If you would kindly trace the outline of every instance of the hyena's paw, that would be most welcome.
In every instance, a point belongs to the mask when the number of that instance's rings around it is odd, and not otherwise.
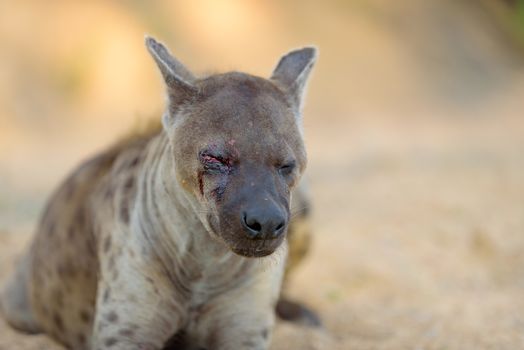
[[[281,298],[278,302],[276,306],[276,313],[279,318],[283,320],[307,326],[312,327],[319,327],[323,325],[319,317],[315,312],[304,305],[290,300],[285,298]]]
[[[26,333],[33,334],[40,333],[41,330],[35,318],[29,302],[28,285],[28,269],[27,259],[22,258],[15,272],[10,278],[7,283],[0,292],[0,314],[13,328]]]

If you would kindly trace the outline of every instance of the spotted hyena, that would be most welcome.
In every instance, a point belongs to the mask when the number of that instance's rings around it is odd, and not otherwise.
[[[27,332],[45,332],[70,349],[91,349],[154,350],[169,347],[180,349],[267,349],[269,342],[287,254],[286,233],[290,224],[290,198],[306,166],[306,154],[302,138],[300,110],[304,88],[316,56],[315,48],[308,48],[292,51],[281,58],[269,80],[236,71],[198,79],[153,38],[146,38],[146,45],[161,72],[167,89],[168,103],[159,126],[134,135],[81,165],[57,190],[48,203],[32,245],[4,290],[1,301],[4,316],[11,325]],[[283,307],[282,314],[289,313],[289,307]]]

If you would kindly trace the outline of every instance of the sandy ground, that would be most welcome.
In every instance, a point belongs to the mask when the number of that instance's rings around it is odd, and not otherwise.
[[[307,303],[319,312],[325,324],[325,328],[314,330],[280,322],[276,328],[272,350],[301,349],[524,349],[524,155],[524,131],[518,120],[491,119],[416,123],[388,127],[387,123],[361,125],[340,121],[332,126],[316,127],[307,130],[310,153],[309,179],[315,206],[315,242],[313,252],[292,278],[290,294]],[[60,349],[44,336],[28,336],[15,333],[0,320],[0,349]],[[6,277],[16,256],[30,238],[29,232],[0,233],[0,280]]]

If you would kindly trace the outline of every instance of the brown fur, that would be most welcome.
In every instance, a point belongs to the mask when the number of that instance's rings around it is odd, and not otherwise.
[[[153,39],[146,39],[147,46],[159,66],[167,86],[169,102],[161,127],[154,125],[129,137],[82,165],[65,181],[51,198],[43,215],[31,247],[0,299],[3,312],[10,325],[26,331],[47,333],[70,349],[161,349],[174,334],[184,331],[186,346],[211,349],[267,349],[273,322],[273,310],[279,294],[286,253],[285,233],[290,217],[290,196],[307,164],[299,124],[301,94],[314,60],[314,50],[308,49],[298,50],[284,57],[269,80],[235,72],[197,79]],[[241,215],[247,208],[281,213],[283,227],[272,236],[249,236]]]

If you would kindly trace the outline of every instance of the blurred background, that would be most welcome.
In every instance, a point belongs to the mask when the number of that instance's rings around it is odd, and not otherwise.
[[[277,326],[272,349],[524,349],[524,0],[329,0],[248,1],[232,0],[159,1],[18,1],[0,0],[0,280],[7,276],[14,258],[28,241],[47,196],[76,164],[113,142],[142,121],[160,117],[164,102],[162,81],[142,42],[146,32],[167,43],[175,55],[194,71],[204,74],[235,69],[268,77],[282,54],[293,48],[314,44],[321,50],[309,87],[304,119],[309,161],[308,177],[314,204],[314,245],[312,253],[291,279],[290,293],[319,312],[326,327],[313,331],[283,322]],[[17,335],[0,322],[0,349],[59,349],[45,338]]]

